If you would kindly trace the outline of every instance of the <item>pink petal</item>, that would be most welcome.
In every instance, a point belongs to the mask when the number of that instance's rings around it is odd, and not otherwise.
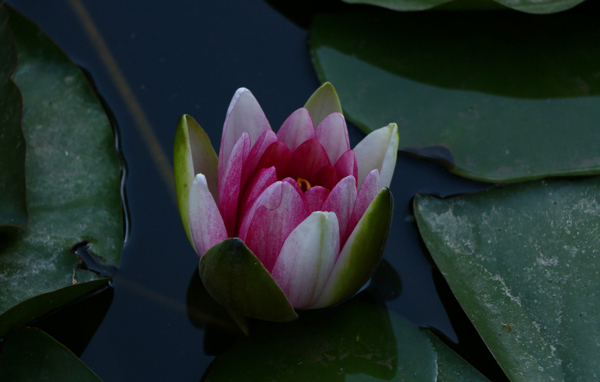
[[[311,185],[316,186],[321,186],[331,190],[335,187],[339,180],[339,177],[337,171],[333,166],[329,165],[321,168],[315,175],[312,179]]]
[[[213,197],[208,188],[205,176],[202,174],[197,174],[190,189],[189,200],[189,213],[190,229],[196,249],[201,258],[206,251],[216,244],[228,238],[223,220]]]
[[[358,175],[358,168],[355,154],[353,150],[349,150],[342,155],[335,165],[338,175],[340,179],[350,175],[353,175],[356,179]]]
[[[316,130],[317,139],[324,147],[331,163],[336,163],[341,156],[350,149],[350,146],[347,127],[343,115],[339,113],[332,113],[325,118],[318,126]]]
[[[312,139],[305,142],[296,149],[293,153],[293,161],[296,173],[296,177],[302,178],[311,182],[312,179],[321,168],[331,164],[323,147],[317,140]]]
[[[263,198],[269,189],[266,190],[256,202],[253,215],[244,218],[252,218],[244,241],[250,250],[258,257],[269,272],[273,269],[278,256],[285,241],[294,228],[304,220],[307,216],[303,201],[294,188],[288,182],[276,182],[271,187],[276,188],[280,191],[275,190]]]
[[[240,137],[233,149],[223,176],[219,185],[219,210],[223,218],[227,232],[230,237],[234,236],[234,231],[236,224],[236,215],[240,190],[240,185],[243,167],[250,150],[250,139],[248,133],[244,132]]]
[[[265,130],[261,135],[253,146],[248,157],[244,166],[242,176],[242,180],[241,184],[244,187],[253,175],[260,160],[267,148],[272,144],[277,141],[277,137],[275,133],[270,130]]]
[[[293,156],[289,149],[281,142],[275,142],[267,148],[257,164],[255,171],[262,168],[267,168],[273,166],[276,168],[277,178],[281,180],[287,177],[293,177]]]
[[[340,181],[331,192],[321,208],[322,211],[330,211],[335,213],[338,219],[342,247],[349,235],[347,232],[347,227],[353,211],[357,195],[356,184],[356,179],[352,176],[348,176]]]
[[[219,184],[221,184],[221,179],[224,175],[227,164],[233,148],[244,131],[249,134],[251,147],[265,130],[272,130],[265,115],[257,101],[249,90],[244,88],[239,88],[236,92],[229,106],[226,117],[223,130],[219,155],[219,165],[218,169],[219,179]]]
[[[316,135],[314,125],[312,119],[308,110],[304,108],[300,108],[290,115],[283,124],[277,133],[278,140],[286,145],[292,152],[304,142],[310,139],[316,139]]]
[[[258,198],[266,188],[277,181],[276,172],[275,167],[270,167],[268,168],[262,169],[257,172],[250,181],[244,192],[239,204],[236,222],[237,226],[236,232],[239,236],[239,229],[241,225],[242,219],[250,210]]]
[[[272,272],[272,276],[282,289],[292,305],[296,308],[304,308],[310,306],[320,295],[334,266],[335,262],[340,250],[338,222],[335,213],[319,212],[314,212],[294,229],[286,239]]]
[[[367,174],[374,169],[378,169],[379,173],[381,188],[389,187],[394,171],[396,163],[399,141],[397,124],[392,123],[385,127],[376,130],[367,135],[354,149],[356,155],[358,166],[358,183],[359,188]]]
[[[379,171],[376,169],[368,173],[361,186],[358,192],[356,200],[347,229],[348,236],[351,234],[369,206],[382,187],[379,184]]]
[[[304,193],[303,198],[306,207],[307,213],[311,213],[315,211],[319,211],[325,201],[329,195],[330,191],[322,186],[317,186],[312,187]]]

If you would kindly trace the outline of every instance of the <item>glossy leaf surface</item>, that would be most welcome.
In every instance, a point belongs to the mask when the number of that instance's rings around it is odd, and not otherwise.
[[[345,2],[352,3],[369,4],[399,11],[413,11],[429,9],[437,6],[449,4],[449,9],[471,10],[486,9],[495,9],[503,6],[524,12],[538,14],[543,14],[563,11],[573,7],[583,2],[585,0],[493,0],[494,2],[487,0],[466,1],[440,0],[344,0]],[[454,6],[453,3],[459,3]],[[483,5],[477,3],[484,3]]]
[[[282,322],[296,319],[297,315],[284,293],[260,261],[239,238],[230,238],[219,243],[208,250],[201,259],[199,267],[200,276],[206,288],[212,297],[226,307],[233,310],[243,316],[265,320]]]
[[[380,380],[395,381],[487,381],[484,377],[458,356],[431,333],[420,328],[403,317],[375,306],[355,299],[333,308],[303,313],[298,321],[285,324],[258,323],[259,328],[252,328],[251,335],[245,338],[229,351],[217,359],[207,379],[211,382],[234,381],[263,381],[267,380],[288,381],[372,381]]]
[[[19,53],[19,64],[13,77],[23,95],[25,112],[23,130],[28,144],[26,165],[27,179],[27,193],[30,220],[27,229],[3,233],[0,242],[0,314],[10,311],[10,319],[16,324],[22,324],[44,312],[65,302],[63,296],[74,298],[90,291],[89,281],[105,280],[119,263],[124,234],[121,194],[121,169],[110,122],[81,70],[33,24],[12,10],[9,23],[16,40]],[[58,299],[51,293],[32,309],[17,305],[35,296],[61,289],[71,285],[73,289]],[[78,257],[72,250],[74,245],[89,241],[89,252]],[[83,270],[87,267],[98,272]],[[37,309],[40,303],[45,309]],[[6,317],[0,316],[3,323]]]
[[[456,174],[481,181],[506,182],[548,176],[594,174],[600,172],[600,156],[598,152],[600,113],[600,28],[593,15],[573,11],[541,17],[512,12],[497,12],[448,14],[444,12],[408,13],[364,10],[360,12],[317,16],[311,28],[310,42],[313,61],[320,79],[334,84],[347,117],[367,133],[392,121],[398,124],[401,150],[440,161]]]
[[[8,12],[0,0],[0,55],[1,59],[0,64],[0,163],[3,163],[0,167],[0,228],[15,227],[24,228],[28,221],[26,201],[25,182],[25,141],[21,127],[21,120],[23,104],[19,90],[11,79],[11,75],[17,66],[17,52],[15,43],[8,26]]]
[[[588,381],[596,379],[600,363],[600,301],[598,293],[600,289],[600,235],[600,177],[570,180],[543,180],[490,189],[474,194],[443,200],[419,194],[415,199],[414,210],[420,232],[433,258],[462,307],[511,381]]]
[[[50,381],[73,382],[101,382],[100,378],[92,371],[69,350],[46,333],[36,328],[26,328],[9,334],[5,340],[0,358],[0,376],[7,381]]]

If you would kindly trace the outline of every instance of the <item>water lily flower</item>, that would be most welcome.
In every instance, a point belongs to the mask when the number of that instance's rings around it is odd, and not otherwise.
[[[291,114],[275,134],[251,91],[241,88],[236,92],[228,108],[218,157],[203,129],[188,115],[181,116],[175,137],[174,160],[177,197],[183,224],[192,245],[200,257],[199,273],[206,289],[222,305],[242,316],[274,321],[288,321],[297,318],[296,309],[314,309],[334,305],[352,296],[368,281],[381,259],[391,221],[393,202],[389,187],[396,163],[398,140],[397,125],[391,124],[367,135],[354,149],[350,148],[348,132],[337,95],[332,85],[327,82],[315,92],[304,107]]]

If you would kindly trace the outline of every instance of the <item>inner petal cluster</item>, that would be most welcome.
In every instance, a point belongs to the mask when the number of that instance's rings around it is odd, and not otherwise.
[[[268,270],[272,270],[285,240],[295,227],[315,211],[334,212],[337,220],[338,242],[343,245],[349,235],[348,229],[357,194],[357,182],[358,168],[354,151],[350,147],[346,124],[343,116],[338,113],[331,113],[315,128],[309,112],[302,107],[288,118],[276,134],[270,129],[264,130],[253,143],[249,134],[242,133],[232,149],[227,164],[220,175],[218,208],[222,215],[228,236],[241,238],[260,259]]]

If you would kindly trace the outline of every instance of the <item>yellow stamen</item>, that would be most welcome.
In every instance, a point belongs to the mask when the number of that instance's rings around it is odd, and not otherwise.
[[[298,184],[302,190],[304,192],[308,191],[311,187],[311,184],[307,180],[302,178],[298,178],[297,181]]]

